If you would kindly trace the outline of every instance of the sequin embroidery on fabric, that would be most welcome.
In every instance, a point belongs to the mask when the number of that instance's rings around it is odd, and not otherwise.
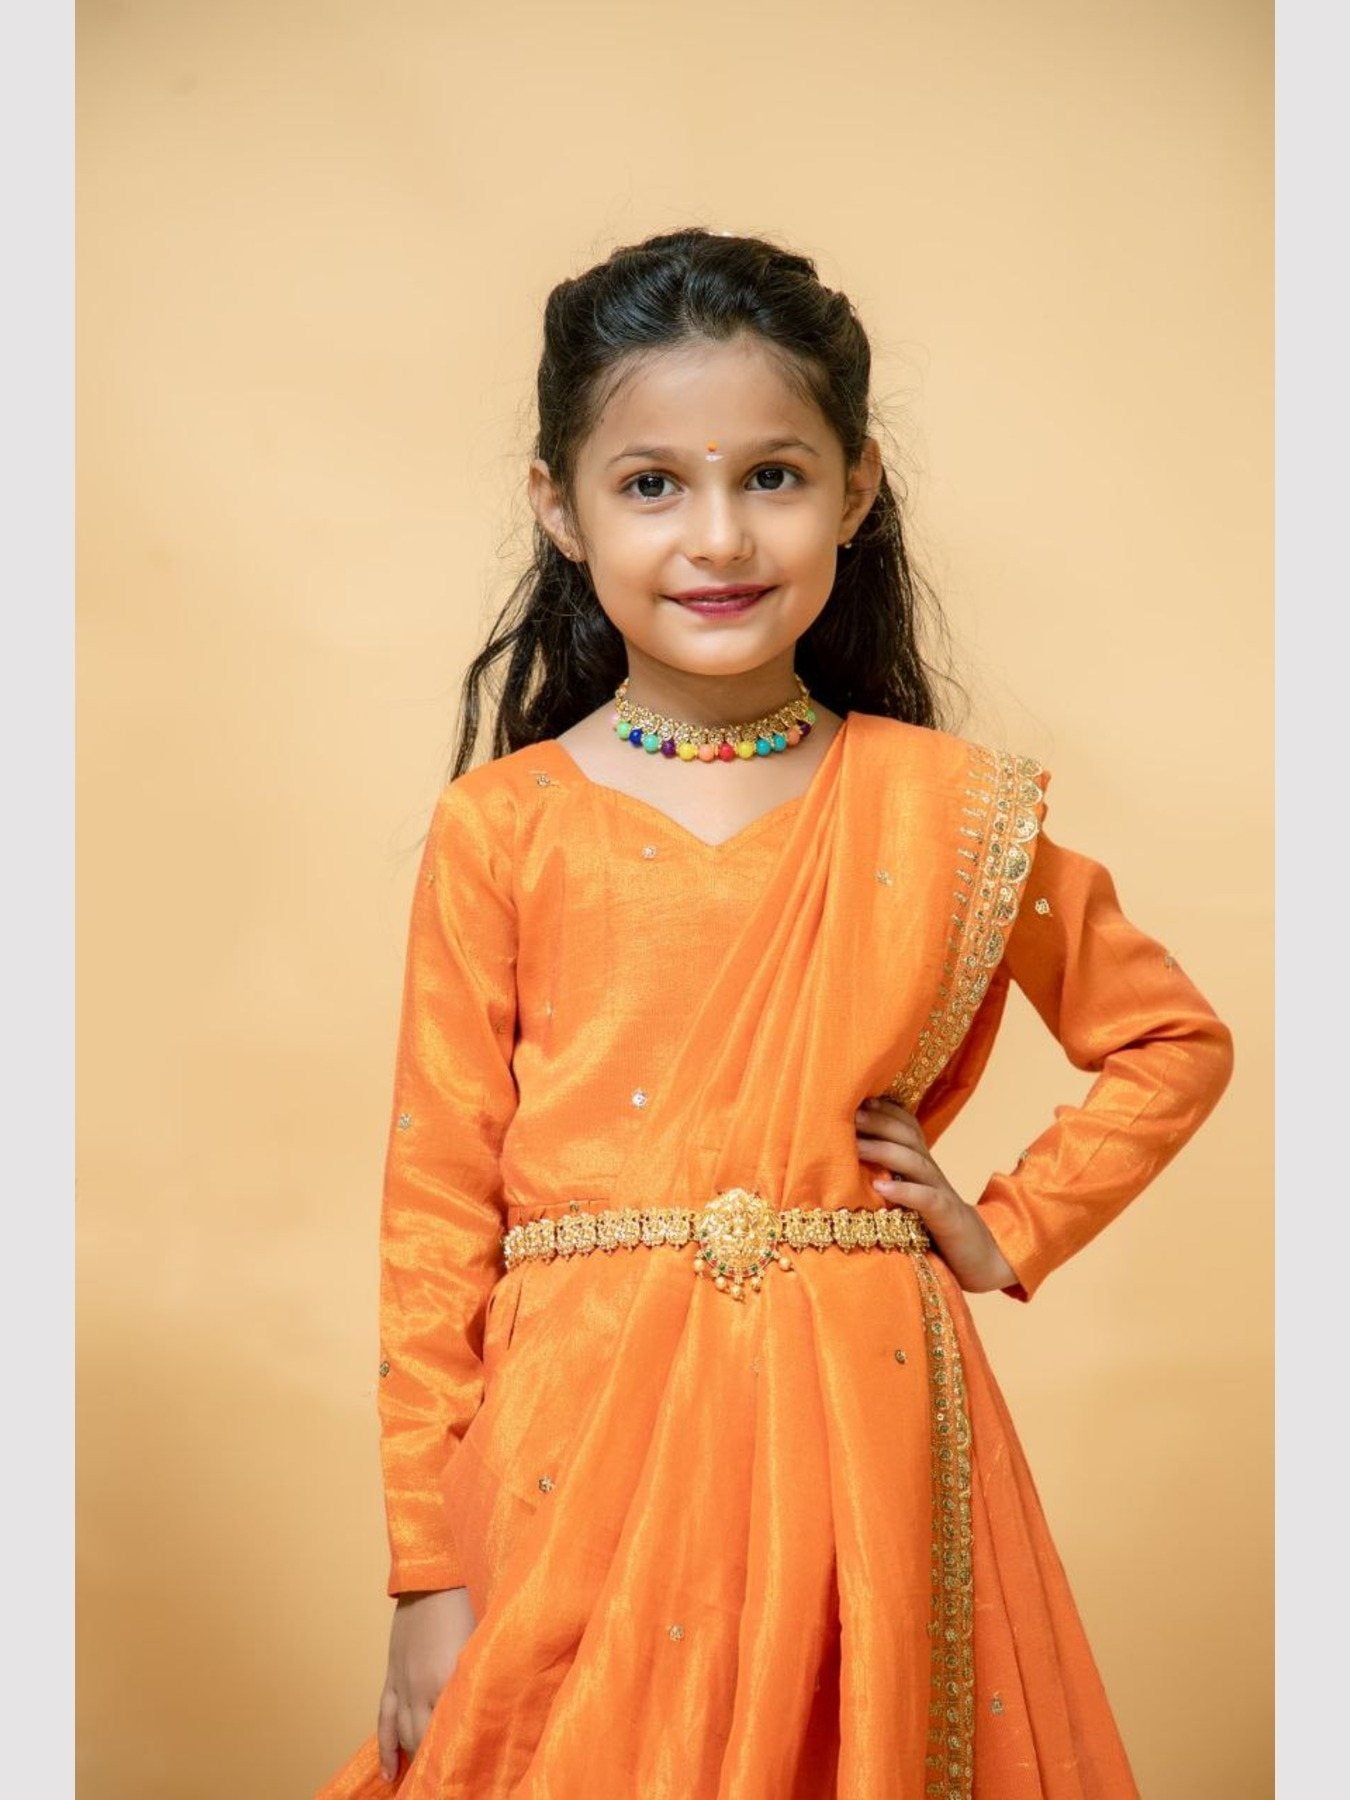
[[[958,879],[937,1003],[920,1033],[908,1064],[886,1091],[912,1111],[961,1043],[1001,961],[1032,864],[1044,809],[1044,791],[1038,779],[1043,767],[1031,758],[971,743],[959,844],[956,850]]]
[[[940,1284],[927,1255],[913,1258],[922,1300],[930,1376],[933,1509],[932,1535],[931,1694],[925,1793],[932,1800],[971,1800],[973,1789],[974,1700],[973,1641],[973,1577],[970,1430],[960,1347]]]

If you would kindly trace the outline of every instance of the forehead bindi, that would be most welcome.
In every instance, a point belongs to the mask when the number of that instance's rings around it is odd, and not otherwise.
[[[626,462],[704,460],[714,446],[717,460],[790,453],[817,460],[825,455],[829,431],[816,408],[788,385],[771,359],[752,347],[722,345],[659,353],[644,357],[609,397],[587,447],[593,465],[607,471]]]

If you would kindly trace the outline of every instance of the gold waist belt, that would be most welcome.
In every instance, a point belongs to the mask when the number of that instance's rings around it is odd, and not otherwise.
[[[700,1208],[609,1208],[529,1221],[510,1227],[501,1240],[507,1270],[522,1260],[666,1244],[678,1247],[696,1244],[692,1265],[696,1275],[710,1274],[716,1288],[741,1301],[747,1283],[752,1291],[760,1291],[763,1273],[772,1265],[791,1271],[792,1263],[784,1248],[892,1249],[919,1253],[929,1248],[931,1240],[920,1215],[907,1207],[778,1209],[752,1190],[733,1188],[721,1192]]]

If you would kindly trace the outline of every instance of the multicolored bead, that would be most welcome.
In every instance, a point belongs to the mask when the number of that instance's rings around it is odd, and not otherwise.
[[[724,761],[769,755],[799,744],[808,734],[817,716],[810,703],[807,685],[794,673],[799,692],[797,698],[760,719],[719,728],[699,727],[626,703],[627,676],[615,692],[615,709],[609,717],[618,737],[645,751],[683,760]]]

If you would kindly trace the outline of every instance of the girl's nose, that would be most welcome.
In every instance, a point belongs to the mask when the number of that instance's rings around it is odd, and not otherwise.
[[[686,552],[692,562],[708,559],[719,561],[743,559],[750,549],[750,539],[732,501],[715,499],[708,501],[695,515]]]

